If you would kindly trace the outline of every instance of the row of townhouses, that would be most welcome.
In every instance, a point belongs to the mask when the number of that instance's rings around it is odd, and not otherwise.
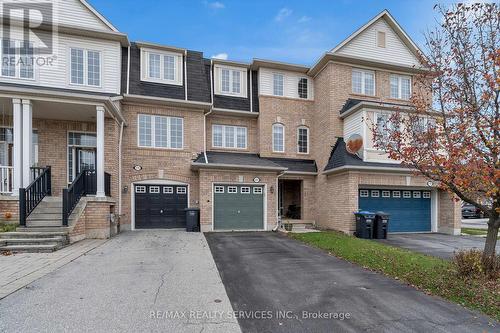
[[[0,218],[20,222],[22,230],[64,230],[72,239],[109,237],[116,229],[177,228],[186,226],[185,207],[200,208],[202,231],[235,230],[273,230],[281,220],[351,233],[355,230],[354,212],[360,210],[387,210],[391,215],[390,232],[431,232],[458,233],[460,226],[460,206],[450,195],[393,160],[373,145],[371,126],[385,120],[395,110],[413,110],[410,101],[416,74],[427,69],[419,61],[417,46],[387,11],[381,12],[337,46],[321,55],[312,67],[256,58],[249,63],[206,58],[202,52],[148,42],[131,41],[84,0],[58,0],[52,9],[57,35],[51,57],[42,58],[36,51],[36,43],[26,39],[21,18],[6,20],[5,7],[3,14],[0,79]],[[349,152],[345,143],[354,136],[361,137],[363,144],[357,154]],[[40,26],[33,29],[36,35],[55,34],[53,27]],[[22,60],[36,57],[37,63]]]

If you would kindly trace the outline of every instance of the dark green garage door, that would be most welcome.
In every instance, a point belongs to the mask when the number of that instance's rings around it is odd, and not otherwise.
[[[409,190],[394,190],[372,189],[361,189],[359,192],[359,209],[373,212],[382,211],[390,214],[389,232],[431,232],[431,191]]]
[[[264,229],[264,186],[236,185],[224,185],[214,185],[214,230],[260,230]]]

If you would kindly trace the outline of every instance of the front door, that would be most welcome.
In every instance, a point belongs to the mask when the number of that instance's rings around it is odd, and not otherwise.
[[[70,163],[70,181],[76,178],[76,176],[85,170],[96,170],[96,149],[94,148],[71,147],[70,158],[71,158]]]

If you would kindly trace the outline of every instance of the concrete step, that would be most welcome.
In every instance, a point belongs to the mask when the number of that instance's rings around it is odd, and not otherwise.
[[[35,211],[31,213],[27,219],[27,221],[34,220],[62,220],[62,212],[56,213],[43,213],[36,210],[38,209],[35,209]]]
[[[17,227],[16,230],[18,232],[37,232],[56,233],[60,232],[63,233],[67,233],[71,230],[70,229],[69,227],[57,226],[30,226],[26,227]]]
[[[294,229],[297,228],[302,228],[313,229],[315,228],[315,224],[316,223],[307,221],[299,220],[295,221],[291,220],[287,220],[282,222],[284,223],[282,224],[292,224]]]
[[[61,215],[62,213],[62,207],[45,207],[37,206],[30,216],[34,214],[39,214],[37,213],[44,214],[57,214]]]
[[[5,246],[12,245],[37,245],[50,244],[59,243],[64,244],[66,241],[65,237],[61,236],[54,236],[56,237],[38,238],[22,238],[8,239],[2,240]]]
[[[51,244],[33,245],[11,245],[1,246],[0,248],[0,252],[4,251],[8,251],[18,253],[44,253],[53,252],[57,250],[61,247],[58,243],[49,243]]]
[[[26,227],[29,228],[41,228],[46,227],[53,228],[60,227],[62,226],[62,222],[52,221],[34,221],[32,222],[27,222]]]
[[[62,204],[62,197],[48,196],[47,196],[43,198],[42,203],[55,202],[61,202]]]
[[[62,209],[62,202],[45,202],[41,201],[43,202],[39,203],[35,209],[42,208],[55,208]]]
[[[10,232],[0,233],[0,240],[12,239],[27,238],[46,238],[59,236],[63,237],[67,237],[68,233],[67,231],[42,231],[37,228],[30,228],[30,231],[22,231]]]

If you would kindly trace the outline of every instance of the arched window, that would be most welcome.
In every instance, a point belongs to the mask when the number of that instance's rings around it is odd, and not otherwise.
[[[303,154],[308,154],[309,152],[309,128],[304,126],[300,126],[297,130],[297,152]]]
[[[277,123],[273,124],[272,131],[272,142],[273,152],[285,152],[285,128],[283,124]]]

